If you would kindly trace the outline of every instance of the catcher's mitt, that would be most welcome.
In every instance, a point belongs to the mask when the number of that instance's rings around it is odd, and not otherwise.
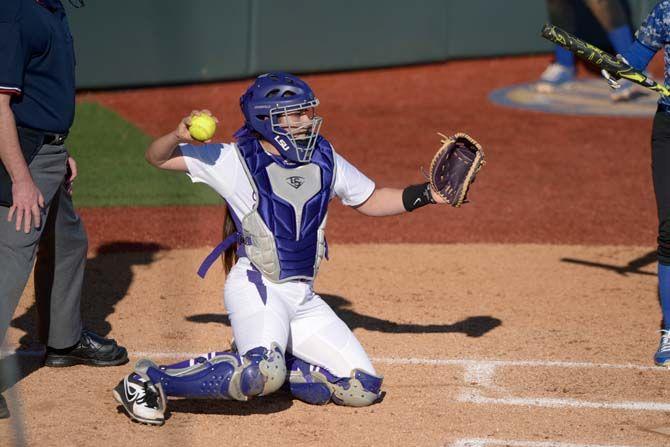
[[[465,133],[458,133],[450,137],[437,133],[443,138],[441,147],[432,160],[428,179],[433,189],[452,206],[457,207],[466,202],[467,195],[470,184],[474,182],[476,175],[485,163],[483,150],[479,143]]]

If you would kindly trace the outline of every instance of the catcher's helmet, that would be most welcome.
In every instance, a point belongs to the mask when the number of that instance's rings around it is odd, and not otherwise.
[[[310,162],[323,118],[313,115],[309,123],[298,127],[286,128],[279,125],[279,116],[286,116],[288,122],[288,115],[297,111],[313,109],[320,103],[307,83],[292,74],[280,72],[274,72],[260,75],[240,98],[240,106],[245,119],[245,124],[258,133],[277,148],[282,157],[293,162],[305,163]],[[302,137],[296,139],[296,133]]]

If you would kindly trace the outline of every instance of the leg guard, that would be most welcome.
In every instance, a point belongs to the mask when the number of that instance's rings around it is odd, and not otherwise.
[[[241,400],[247,400],[246,396],[241,393],[239,383],[242,370],[239,358],[231,353],[217,353],[217,355],[209,360],[205,357],[199,357],[188,362],[182,362],[181,367],[183,363],[189,363],[193,365],[180,368],[175,365],[171,366],[149,367],[146,373],[154,384],[160,384],[168,396],[190,398],[230,399]]]
[[[241,357],[236,352],[226,352],[214,353],[201,357],[169,366],[149,367],[146,373],[154,384],[160,383],[167,396],[191,398],[229,399],[245,401],[254,396],[268,394],[281,387],[286,375],[286,368],[281,350],[274,343],[270,351],[262,347],[256,348]]]
[[[380,390],[383,379],[358,369],[353,370],[349,378],[336,377],[324,368],[312,365],[300,359],[287,355],[287,363],[290,368],[289,381],[290,392],[296,397],[308,403],[320,405],[328,403],[330,400],[339,405],[359,407],[371,405],[377,401],[381,395]]]
[[[263,347],[258,347],[249,351],[242,357],[244,362],[244,368],[241,378],[240,385],[243,393],[248,396],[262,395],[267,395],[278,390],[283,384],[286,378],[286,365],[281,350],[274,342],[270,351]]]

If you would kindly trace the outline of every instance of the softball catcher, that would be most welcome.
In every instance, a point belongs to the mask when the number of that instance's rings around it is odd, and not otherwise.
[[[311,404],[325,404],[332,401],[339,405],[368,406],[379,400],[382,380],[351,330],[313,290],[313,281],[328,250],[325,233],[329,201],[335,196],[364,215],[381,216],[397,214],[435,203],[448,203],[456,207],[466,201],[468,189],[485,160],[480,145],[464,133],[443,138],[443,144],[433,160],[427,182],[402,189],[381,188],[342,157],[320,133],[322,119],[315,110],[319,102],[306,82],[288,73],[268,73],[257,78],[239,100],[245,124],[235,133],[235,143],[194,145],[188,130],[191,116],[208,111],[195,111],[180,122],[176,130],[155,140],[146,151],[146,159],[157,168],[187,172],[193,182],[207,183],[225,199],[228,211],[224,240],[204,261],[198,273],[202,276],[222,253],[227,261],[224,301],[232,326],[235,344],[230,351],[210,353],[172,365],[160,366],[145,358],[113,389],[114,396],[133,419],[150,424],[163,425],[168,397],[207,398],[244,400],[273,393],[287,381],[292,395]]]

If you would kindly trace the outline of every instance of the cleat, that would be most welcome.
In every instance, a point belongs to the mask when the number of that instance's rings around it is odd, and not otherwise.
[[[541,93],[551,93],[565,86],[576,79],[574,67],[569,67],[556,63],[551,63],[545,70],[540,77],[540,79],[536,85],[537,91]]]
[[[659,347],[654,356],[654,361],[657,366],[661,366],[670,367],[670,330],[661,330],[661,338],[660,342]]]
[[[617,82],[622,86],[615,90],[610,93],[610,97],[613,102],[623,102],[628,101],[647,94],[647,92],[642,88],[638,88],[636,84],[628,80],[622,79]]]
[[[143,423],[153,425],[163,425],[165,421],[164,413],[166,399],[160,384],[155,385],[147,378],[142,377],[141,374],[131,373],[122,380],[113,390],[113,394],[116,401],[122,405],[124,409],[131,419]]]

